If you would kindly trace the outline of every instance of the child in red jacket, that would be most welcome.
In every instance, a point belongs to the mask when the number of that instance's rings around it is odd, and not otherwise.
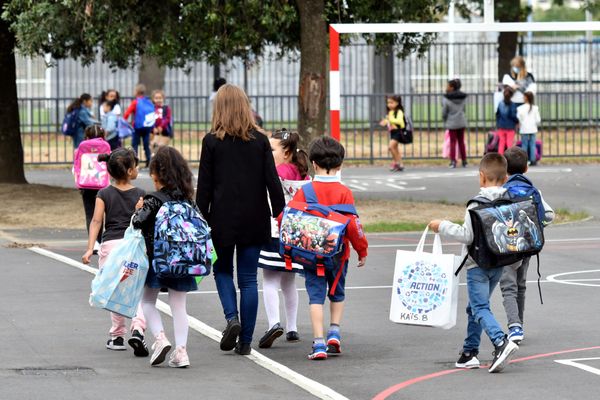
[[[312,351],[307,357],[312,360],[326,359],[329,354],[341,354],[340,324],[344,308],[345,290],[345,280],[350,252],[350,243],[358,254],[359,260],[358,267],[363,267],[366,262],[368,243],[359,220],[356,216],[350,215],[351,221],[348,225],[344,241],[344,252],[340,267],[343,268],[339,281],[335,285],[336,272],[327,270],[324,277],[317,276],[315,271],[305,270],[306,287],[309,298],[311,319],[314,337]],[[315,176],[312,184],[319,203],[325,205],[347,204],[354,205],[354,199],[351,191],[341,183],[338,173],[341,168],[345,152],[343,146],[335,140],[327,136],[314,139],[309,148],[309,159],[312,163],[315,171]],[[330,325],[325,341],[324,334],[324,313],[323,306],[327,295],[330,301]],[[304,190],[300,189],[293,198],[294,201],[305,202]],[[328,293],[335,284],[334,294]]]

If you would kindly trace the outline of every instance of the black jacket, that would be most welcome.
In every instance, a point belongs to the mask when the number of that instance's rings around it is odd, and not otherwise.
[[[254,139],[247,141],[227,135],[222,141],[212,134],[207,134],[203,140],[198,180],[196,202],[202,213],[206,218],[212,230],[212,236],[215,246],[222,247],[234,245],[260,245],[268,242],[271,236],[270,221],[271,211],[267,198],[267,190],[270,198],[273,215],[278,216],[285,206],[284,194],[277,174],[270,144],[266,136],[259,132],[253,132]]]

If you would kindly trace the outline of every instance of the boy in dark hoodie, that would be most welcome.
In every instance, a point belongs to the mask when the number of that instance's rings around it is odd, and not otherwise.
[[[451,79],[448,83],[445,95],[442,100],[442,117],[446,128],[449,132],[450,136],[450,168],[456,168],[456,151],[457,141],[463,168],[467,166],[466,155],[466,151],[464,139],[465,129],[467,124],[465,114],[465,104],[467,95],[460,90],[462,82],[458,79]]]

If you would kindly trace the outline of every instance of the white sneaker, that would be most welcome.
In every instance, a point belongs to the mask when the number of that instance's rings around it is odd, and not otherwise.
[[[171,344],[165,336],[164,332],[160,332],[156,337],[153,345],[152,346],[153,353],[150,362],[153,367],[165,361],[166,356],[172,347]]]
[[[190,365],[189,358],[185,346],[177,346],[175,350],[171,353],[168,364],[170,367],[179,368],[184,368]]]

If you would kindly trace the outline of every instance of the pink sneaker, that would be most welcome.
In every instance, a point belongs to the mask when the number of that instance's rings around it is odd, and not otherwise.
[[[171,353],[168,364],[170,367],[179,368],[184,368],[191,365],[190,364],[188,356],[185,346],[177,346],[175,350]]]
[[[158,365],[164,361],[168,352],[169,352],[172,346],[166,337],[164,332],[160,332],[156,337],[153,345],[152,346],[153,353],[150,362],[152,366]]]

